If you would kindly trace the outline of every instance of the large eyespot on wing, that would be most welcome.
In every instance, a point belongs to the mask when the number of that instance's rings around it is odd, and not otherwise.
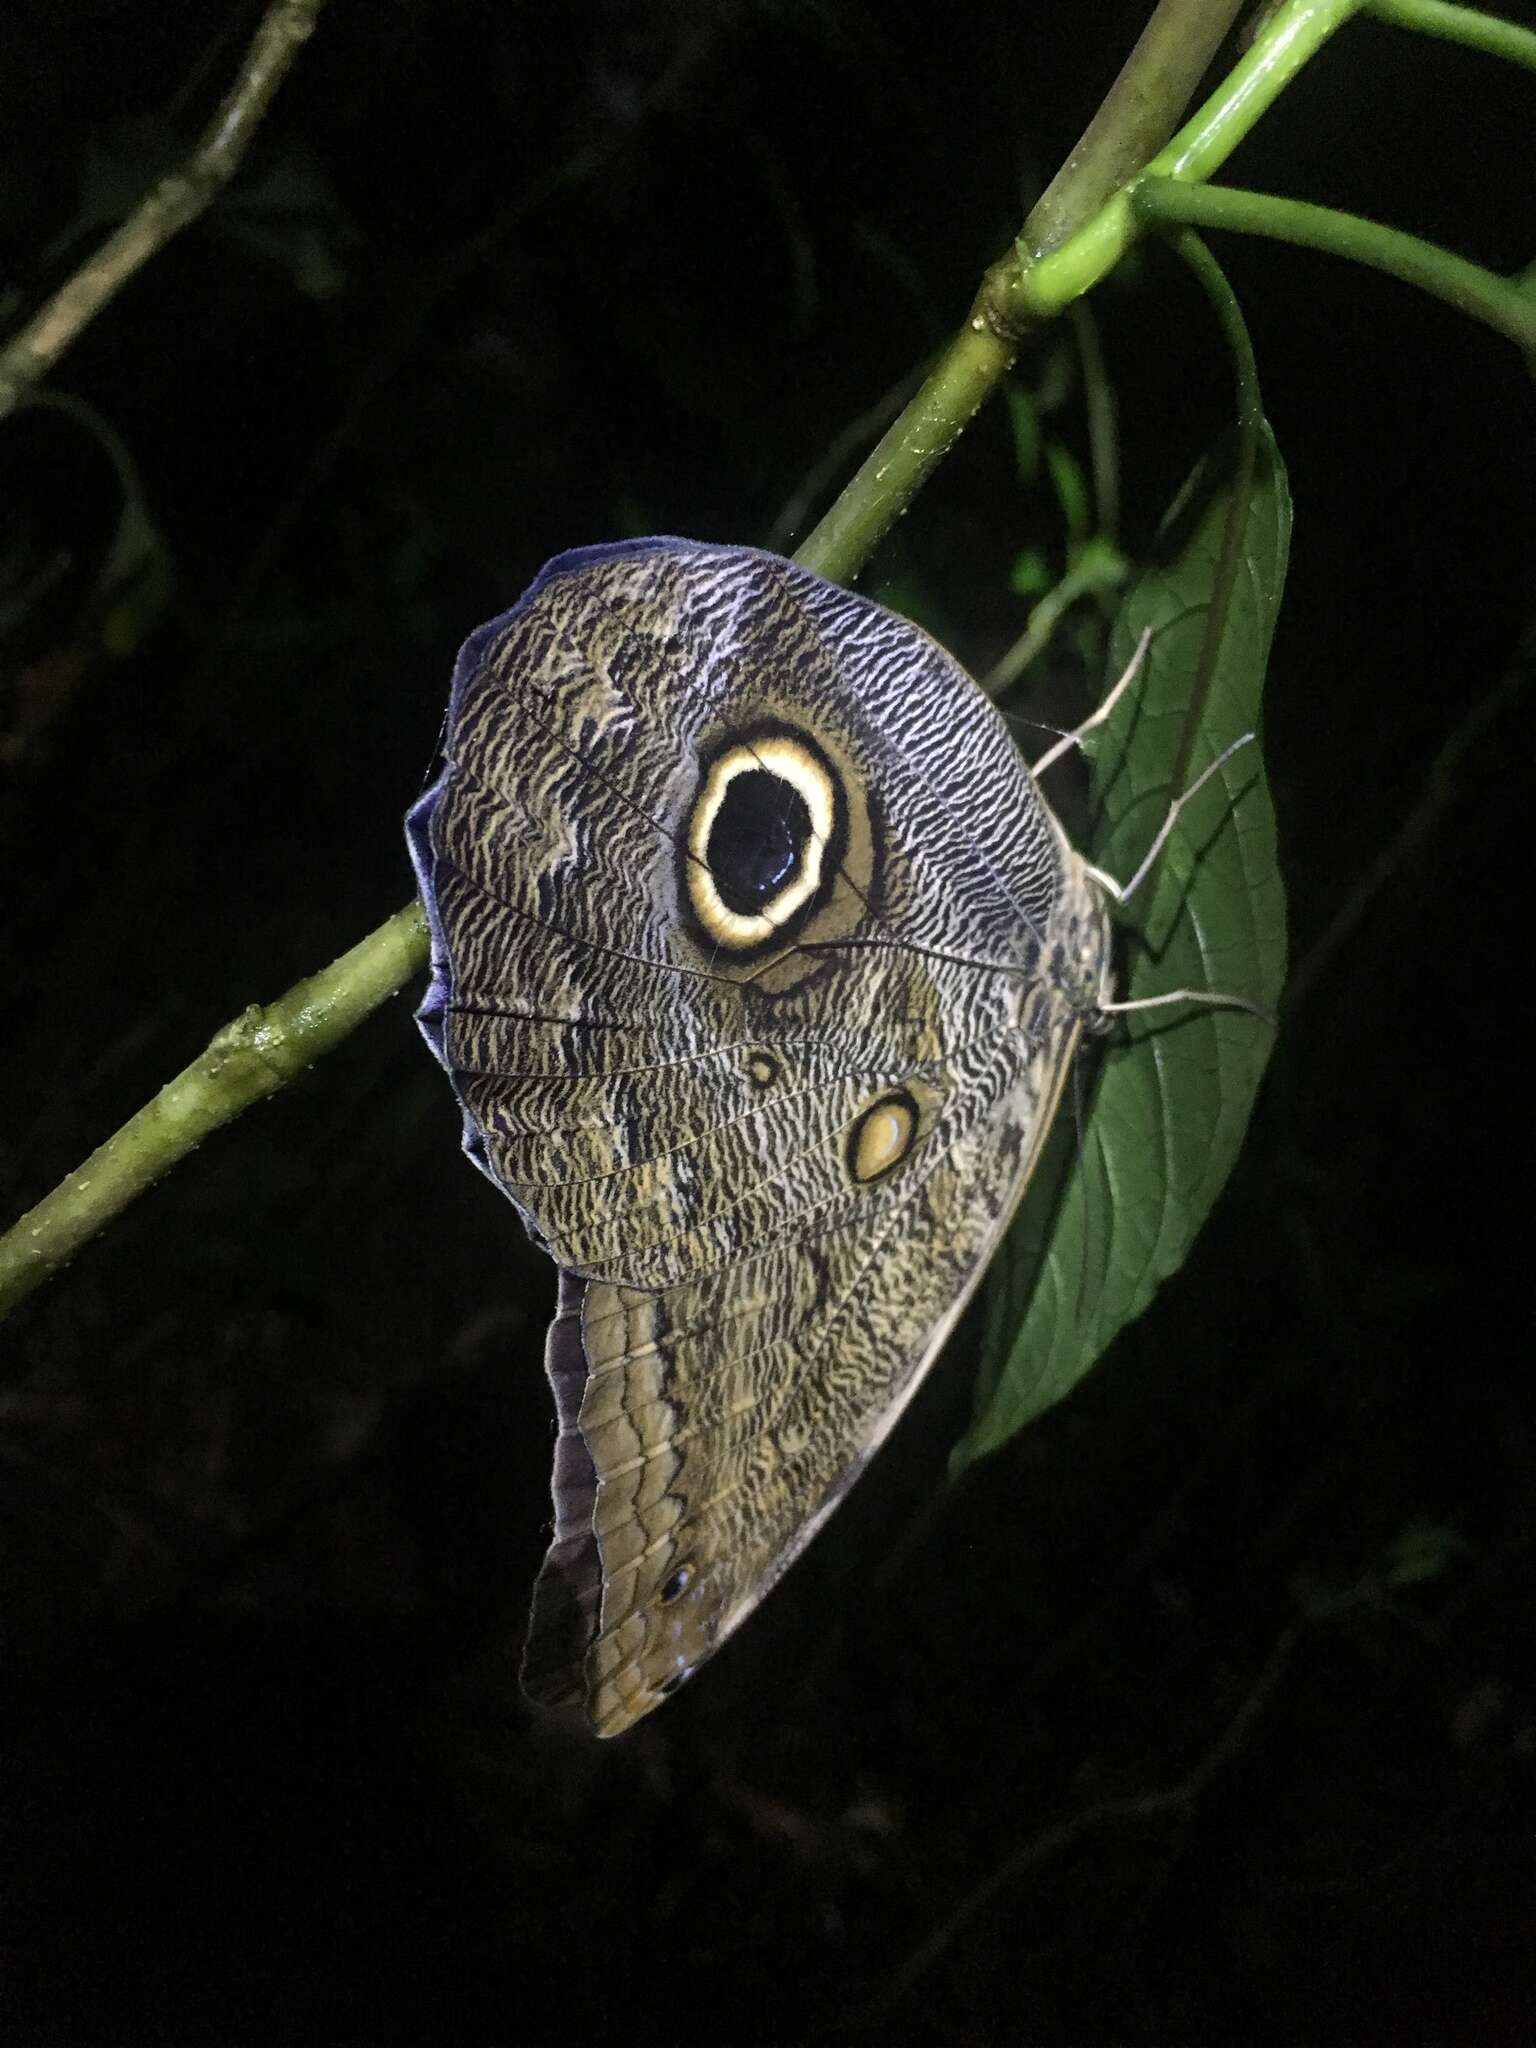
[[[584,596],[639,643],[660,649],[658,619],[666,618],[665,660],[690,683],[690,704],[703,721],[736,728],[768,709],[808,728],[837,761],[846,755],[885,817],[885,849],[898,873],[880,908],[884,926],[897,938],[989,958],[1014,955],[1027,935],[1044,933],[1060,883],[1058,848],[1037,792],[996,709],[954,659],[912,623],[783,559],[749,549],[655,542],[577,570]],[[856,832],[847,865],[857,881],[859,862]],[[703,726],[692,727],[703,751]]]
[[[689,907],[700,943],[751,960],[793,939],[829,900],[848,850],[848,792],[835,766],[807,729],[764,722],[724,740],[702,764],[698,784],[679,844],[680,901]]]

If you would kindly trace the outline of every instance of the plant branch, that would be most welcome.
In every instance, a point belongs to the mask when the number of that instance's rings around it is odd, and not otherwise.
[[[1208,179],[1224,162],[1310,58],[1364,4],[1364,0],[1285,0],[1267,16],[1247,51],[1197,111],[1145,167],[1142,174],[1194,184]],[[1022,242],[1016,267],[997,266],[996,316],[1003,326],[1054,317],[1104,278],[1136,239],[1141,227],[1131,201],[1139,179],[1134,177],[1115,192],[1079,231],[1039,259]]]
[[[999,696],[1023,675],[1049,644],[1061,619],[1083,597],[1115,590],[1125,581],[1127,566],[1122,555],[1100,535],[1082,546],[1070,563],[1060,581],[1034,604],[1023,631],[981,681],[989,696]]]
[[[1273,1697],[1304,1630],[1294,1621],[1279,1634],[1258,1676],[1225,1729],[1183,1779],[1172,1785],[1120,1798],[1107,1799],[1080,1810],[1026,1841],[967,1895],[906,1958],[862,2016],[866,2020],[888,2012],[904,1998],[987,1906],[1027,1873],[1047,1863],[1099,1829],[1186,1814],[1201,1799],[1222,1771],[1242,1753],[1259,1719]]]
[[[1122,70],[1079,141],[1032,210],[1020,238],[1035,258],[1057,247],[1145,165],[1166,142],[1242,6],[1244,0],[1165,0],[1154,12]]]
[[[1017,344],[995,334],[977,314],[945,348],[917,392],[795,554],[796,562],[836,582],[852,582],[880,539],[902,513],[1014,361]]]
[[[1094,313],[1086,301],[1077,301],[1069,310],[1081,366],[1085,423],[1089,445],[1096,533],[1113,541],[1118,537],[1120,505],[1116,396],[1106,369]]]
[[[1046,235],[1051,245],[1084,229],[1123,178],[1139,169],[1148,150],[1173,127],[1235,12],[1226,0],[1161,0],[1112,88],[1113,117],[1107,101],[1027,222],[1018,245],[988,271],[966,323],[942,354],[920,388],[798,551],[795,560],[832,580],[849,582],[1011,366],[1023,335],[1064,309],[1068,302],[1026,307],[1017,294],[1023,246]],[[1290,11],[1346,13],[1362,0],[1290,0]]]
[[[263,1010],[255,1007],[217,1036],[205,1053],[0,1241],[0,1316],[56,1270],[108,1220],[215,1129],[337,1044],[372,1008],[426,968],[429,945],[420,906],[413,902],[341,958]],[[1017,291],[1025,266],[1016,247],[988,272],[967,321],[797,554],[800,563],[835,580],[849,582],[1009,368],[1023,332],[1056,315],[1088,286],[1031,301]],[[40,375],[133,270],[206,203],[229,172],[323,0],[274,0],[263,19],[242,74],[192,162],[204,170],[162,181],[137,214],[61,292],[0,360],[0,412],[19,365],[27,383]],[[1131,229],[1130,204],[1122,191],[1104,207],[1108,179],[1139,168],[1140,152],[1173,127],[1231,16],[1225,0],[1161,0],[1116,83],[1118,112],[1094,123],[1049,193],[1049,233],[1066,238],[1059,252],[1031,268],[1036,276],[1068,256],[1103,213],[1119,210]],[[1286,0],[1222,89],[1154,161],[1178,175],[1205,176],[1294,72],[1361,0]],[[1180,34],[1191,38],[1184,62],[1173,55]],[[1226,109],[1241,73],[1237,111]],[[1042,233],[1038,207],[1029,234]]]
[[[265,1008],[253,1005],[219,1031],[202,1054],[0,1239],[0,1317],[67,1262],[93,1234],[204,1138],[256,1101],[272,1094],[350,1034],[367,1015],[422,969],[427,957],[427,934],[420,906],[413,902],[330,965]]]
[[[270,0],[249,46],[239,74],[187,162],[161,178],[129,217],[0,350],[0,419],[17,406],[29,390],[43,378],[117,292],[162,246],[205,211],[234,173],[287,71],[312,31],[324,0]]]
[[[1402,28],[1456,42],[1536,71],[1536,32],[1497,16],[1442,0],[1369,0],[1369,11],[1381,19]]]
[[[1344,212],[1310,203],[1224,187],[1191,186],[1169,178],[1149,176],[1137,186],[1132,203],[1137,218],[1257,234],[1342,256],[1415,285],[1496,330],[1527,351],[1536,349],[1536,303],[1518,284],[1420,238]]]

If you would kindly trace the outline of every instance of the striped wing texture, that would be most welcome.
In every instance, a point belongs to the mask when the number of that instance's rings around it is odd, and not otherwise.
[[[551,561],[517,605],[473,634],[458,658],[437,776],[408,817],[408,837],[432,931],[432,974],[418,1019],[461,1103],[466,1151],[510,1198],[562,1273],[546,1360],[557,1409],[553,1538],[535,1593],[523,1678],[535,1699],[580,1708],[599,1734],[619,1733],[677,1687],[750,1611],[846,1491],[903,1408],[976,1283],[1034,1162],[1082,1022],[1099,998],[1109,938],[1103,910],[990,703],[957,663],[912,624],[773,555],[666,538],[578,550]]]

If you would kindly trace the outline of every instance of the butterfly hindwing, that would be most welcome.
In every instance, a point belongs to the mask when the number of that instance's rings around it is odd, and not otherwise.
[[[433,934],[433,979],[420,1017],[464,1108],[466,1149],[513,1200],[563,1271],[546,1361],[558,1408],[554,1537],[535,1598],[524,1677],[536,1697],[581,1704],[599,1733],[617,1732],[655,1704],[737,1625],[823,1520],[895,1420],[975,1283],[1029,1170],[1084,1013],[1098,996],[1108,936],[1103,914],[991,706],[955,662],[908,623],[771,555],[662,539],[557,557],[515,609],[470,638],[456,672],[440,775],[412,813],[408,831]]]

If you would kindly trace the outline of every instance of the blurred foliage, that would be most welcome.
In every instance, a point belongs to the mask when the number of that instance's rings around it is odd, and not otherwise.
[[[200,225],[201,231],[226,238],[281,269],[297,292],[321,300],[346,289],[345,253],[357,235],[316,157],[295,137],[263,150],[257,175],[238,178]],[[134,210],[154,183],[180,160],[187,144],[173,124],[154,115],[127,121],[85,147],[76,213],[41,254],[44,270],[65,275],[87,255],[104,233],[116,227]]]

